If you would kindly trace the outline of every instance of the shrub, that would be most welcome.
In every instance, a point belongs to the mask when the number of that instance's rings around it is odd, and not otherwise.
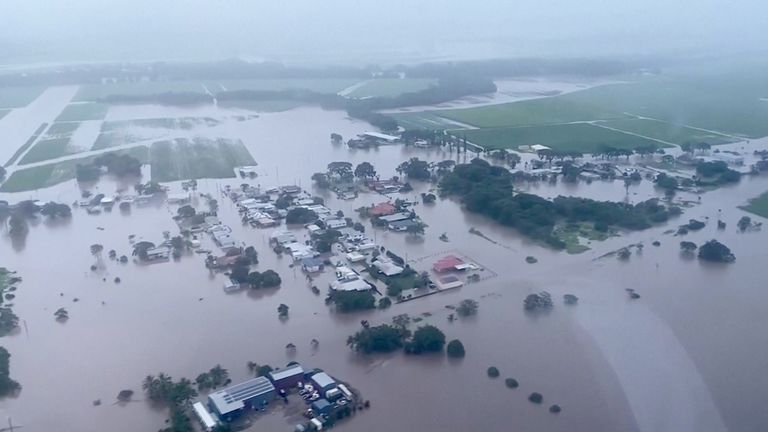
[[[495,367],[492,366],[487,369],[487,375],[492,378],[497,378],[500,374],[499,370]]]
[[[447,346],[447,353],[449,357],[454,358],[463,358],[465,355],[465,349],[461,341],[454,339],[449,342]]]
[[[509,378],[505,379],[505,384],[508,388],[513,389],[514,389],[520,386],[519,385],[518,381],[513,378]]]
[[[530,394],[528,398],[530,402],[537,404],[538,404],[542,403],[543,399],[543,397],[540,393],[534,392]]]
[[[555,404],[555,405],[550,406],[549,411],[551,413],[552,413],[556,414],[561,412],[561,408],[560,406]]]

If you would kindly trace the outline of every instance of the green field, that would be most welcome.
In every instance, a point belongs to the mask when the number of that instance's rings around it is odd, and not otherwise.
[[[65,136],[63,137],[40,139],[24,156],[19,163],[19,165],[29,164],[53,159],[75,153],[77,152],[70,149],[70,144],[71,140],[69,136]]]
[[[533,126],[574,122],[626,118],[627,116],[619,112],[593,104],[580,103],[559,97],[554,97],[504,104],[473,108],[435,111],[437,115],[481,128],[491,128],[515,126]]]
[[[378,78],[369,80],[346,96],[353,98],[378,97],[391,97],[406,93],[418,92],[436,84],[436,80],[432,79],[427,79],[409,78],[405,79],[391,78]]]
[[[79,128],[81,122],[62,122],[60,123],[53,123],[47,131],[46,135],[50,136],[55,135],[70,135]]]
[[[0,87],[0,109],[5,108],[17,108],[26,106],[37,98],[45,89],[45,87]],[[1,112],[0,117],[2,117]]]
[[[56,122],[69,122],[76,121],[99,120],[103,120],[107,113],[109,106],[105,104],[97,103],[77,103],[75,104],[69,104],[59,115],[56,119]]]
[[[621,119],[619,120],[602,121],[597,124],[617,129],[668,142],[679,145],[688,142],[704,142],[714,145],[729,143],[737,140],[727,136],[688,127],[674,125],[669,123],[655,120],[643,119]]]
[[[215,141],[196,137],[194,140],[178,139],[171,141],[161,141],[153,143],[150,150],[151,176],[153,181],[165,182],[189,179],[212,178],[228,178],[235,177],[234,168],[238,166],[254,165],[255,161],[242,142],[220,139]]]
[[[396,120],[399,125],[407,129],[462,129],[466,128],[446,118],[440,116],[441,111],[425,111],[423,112],[404,113],[388,114],[388,115]]]
[[[578,151],[584,153],[594,152],[600,145],[604,144],[618,148],[627,149],[650,145],[662,145],[655,141],[618,132],[584,123],[574,124],[503,128],[478,129],[459,131],[456,136],[466,136],[467,140],[488,149],[516,149],[520,146],[525,145],[541,144],[557,150],[568,151]]]
[[[749,200],[749,203],[745,206],[739,207],[742,209],[749,212],[762,217],[768,219],[768,192],[766,192],[753,199]]]
[[[42,123],[31,137],[18,149],[6,163],[4,166],[6,167],[10,166],[15,163],[20,156],[32,145],[48,126],[48,123]]]
[[[158,118],[102,122],[101,131],[90,150],[97,150],[149,140],[158,139],[164,135],[163,130],[189,130],[199,127],[212,127],[222,124],[219,120],[207,117],[199,118],[189,117],[181,118]]]
[[[23,169],[13,172],[9,179],[0,186],[0,192],[20,192],[34,190],[49,187],[67,181],[74,179],[77,165],[90,163],[96,156],[90,156],[90,157],[75,159]],[[126,153],[146,163],[148,159],[148,148],[141,146],[114,153]]]

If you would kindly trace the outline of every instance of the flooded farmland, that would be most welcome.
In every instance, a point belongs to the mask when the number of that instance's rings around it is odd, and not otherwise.
[[[1,342],[12,354],[11,373],[24,387],[19,397],[0,400],[1,412],[29,431],[147,431],[161,429],[168,412],[143,400],[140,387],[144,376],[160,372],[191,378],[217,364],[229,370],[234,383],[249,377],[248,360],[280,367],[293,360],[330,371],[352,383],[371,401],[371,408],[338,426],[341,431],[443,430],[595,431],[694,431],[754,430],[768,421],[764,352],[768,351],[766,279],[766,231],[739,233],[735,223],[744,213],[736,207],[768,189],[767,177],[746,177],[740,184],[707,192],[680,217],[660,226],[590,244],[591,250],[576,256],[550,250],[481,216],[465,212],[456,201],[440,198],[434,206],[418,205],[414,208],[428,226],[423,239],[364,226],[377,243],[403,256],[417,270],[426,270],[437,256],[454,250],[498,276],[445,293],[393,305],[390,309],[348,314],[332,313],[323,301],[329,274],[317,279],[323,295],[313,295],[300,269],[274,254],[268,244],[270,232],[241,224],[236,206],[220,193],[225,185],[239,186],[241,179],[200,180],[198,192],[210,193],[219,199],[219,218],[233,228],[233,235],[259,251],[258,270],[275,269],[284,279],[281,288],[224,294],[224,277],[205,268],[204,257],[190,253],[175,261],[146,265],[105,260],[104,270],[89,271],[95,260],[88,247],[95,242],[130,256],[129,235],[156,242],[165,230],[176,232],[175,207],[165,204],[90,215],[78,208],[67,222],[38,222],[23,241],[11,241],[4,232],[0,247],[1,264],[24,278],[13,306],[23,325]],[[368,123],[349,119],[345,113],[307,106],[282,112],[263,112],[242,122],[232,118],[248,111],[210,107],[191,109],[138,105],[111,108],[106,120],[188,117],[211,117],[223,120],[216,126],[168,132],[175,137],[201,137],[241,140],[258,164],[258,177],[245,182],[266,188],[293,183],[324,198],[326,206],[359,220],[353,209],[387,199],[369,191],[348,202],[313,188],[310,178],[333,161],[371,162],[382,176],[394,175],[398,164],[414,156],[431,161],[472,159],[467,155],[395,145],[359,151],[329,142],[332,131],[349,138],[372,128]],[[439,326],[449,339],[460,338],[468,351],[464,360],[397,354],[362,357],[346,347],[347,337],[359,329],[361,319],[383,324],[402,312]],[[604,200],[637,202],[661,194],[647,180],[626,190],[622,181],[585,184],[541,183],[519,186],[542,196],[575,195]],[[684,238],[700,244],[714,237],[719,210],[729,226],[716,237],[733,249],[737,262],[724,267],[681,257],[678,237],[665,233],[692,218],[708,220],[707,227]],[[81,198],[78,185],[73,179],[47,189],[0,195],[3,200],[41,199],[71,203]],[[556,301],[552,312],[534,315],[524,313],[522,303],[527,294],[548,290]],[[292,430],[293,423],[278,409],[255,420],[253,430]],[[448,323],[448,306],[469,297],[480,302],[477,316]],[[26,114],[32,118],[19,147],[41,122],[50,122],[57,112],[38,110]],[[626,261],[601,255],[640,241],[646,246]],[[531,391],[543,394],[545,405],[558,404],[564,411],[556,416],[526,400]],[[93,191],[108,194],[126,186],[104,179]],[[124,388],[138,392],[131,403],[116,403],[116,394]],[[413,200],[433,186],[413,181],[414,191],[402,196]],[[566,292],[579,296],[579,305],[565,307],[560,299]],[[290,305],[290,319],[278,320],[276,310],[281,303]],[[57,322],[52,314],[62,306],[70,312],[68,322]],[[498,366],[502,376],[494,380],[485,376],[488,366]],[[521,386],[514,390],[504,387],[503,378],[516,378]],[[0,130],[11,127],[13,113],[0,120]],[[749,147],[764,148],[768,140],[752,140]],[[642,298],[632,301],[625,290],[634,289]],[[72,139],[94,140],[92,131]],[[297,345],[296,353],[285,352],[288,342]],[[681,193],[680,198],[697,201],[697,195]],[[494,242],[469,232],[472,226]],[[74,92],[66,88],[60,97],[68,100]],[[528,255],[537,257],[538,264],[526,264]],[[3,148],[5,160],[16,150]],[[49,89],[41,98],[57,96]]]

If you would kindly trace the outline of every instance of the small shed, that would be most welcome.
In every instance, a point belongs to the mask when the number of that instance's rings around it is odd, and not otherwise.
[[[312,411],[317,415],[324,414],[328,415],[331,411],[333,406],[327,399],[321,398],[312,403],[311,406]]]

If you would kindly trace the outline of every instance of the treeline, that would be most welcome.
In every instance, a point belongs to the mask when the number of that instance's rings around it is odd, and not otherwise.
[[[668,208],[653,199],[633,205],[620,202],[598,201],[584,198],[560,196],[551,201],[535,195],[524,193],[513,193],[512,174],[504,168],[491,166],[488,162],[475,158],[471,163],[458,165],[449,173],[442,177],[439,186],[442,194],[459,196],[467,210],[483,214],[504,225],[514,227],[522,234],[541,241],[557,249],[565,248],[565,242],[553,234],[553,229],[558,222],[592,222],[596,230],[605,231],[612,226],[633,230],[648,229],[652,224],[666,221],[669,217],[680,213],[680,209],[676,207]]]
[[[126,153],[110,152],[94,158],[91,162],[83,164],[77,164],[75,173],[77,181],[95,181],[99,179],[103,173],[102,167],[106,168],[107,173],[119,178],[130,176],[137,177],[141,176],[142,161]]]
[[[16,392],[21,389],[21,385],[10,377],[10,354],[4,347],[0,347],[0,398]]]

